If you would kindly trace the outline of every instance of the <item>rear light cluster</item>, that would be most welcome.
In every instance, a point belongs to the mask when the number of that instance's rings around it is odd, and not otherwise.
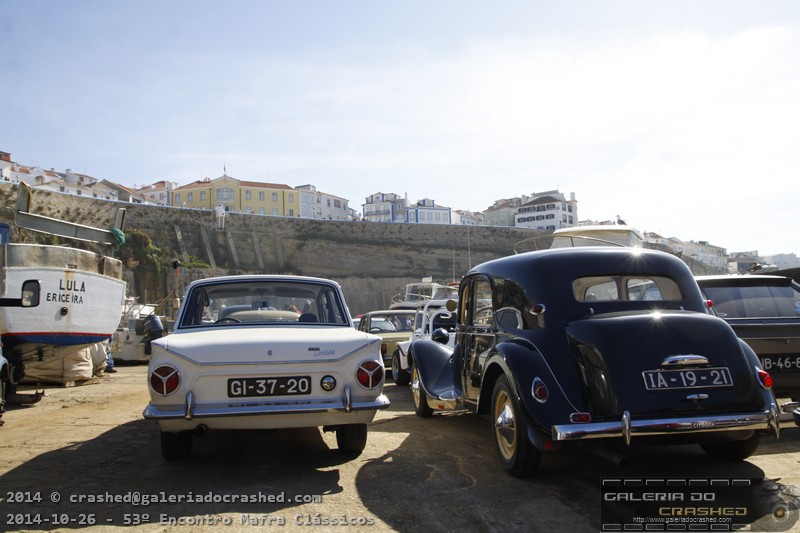
[[[175,392],[180,385],[180,374],[178,370],[171,366],[167,365],[163,365],[154,369],[151,373],[149,379],[150,385],[154,392],[162,395],[167,396]]]
[[[360,364],[356,372],[356,379],[362,386],[368,389],[372,389],[380,386],[384,378],[384,370],[383,365],[375,361],[366,361]]]
[[[533,381],[531,391],[533,397],[537,402],[541,403],[545,403],[549,397],[549,391],[547,387],[544,383],[540,378],[536,377]]]
[[[767,389],[771,388],[773,384],[773,380],[768,372],[762,369],[756,369],[759,382],[761,386]]]

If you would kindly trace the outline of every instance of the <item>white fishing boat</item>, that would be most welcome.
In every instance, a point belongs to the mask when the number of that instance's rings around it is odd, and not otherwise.
[[[151,354],[150,341],[160,337],[164,330],[162,323],[162,316],[156,315],[156,305],[139,303],[136,297],[127,297],[123,308],[122,319],[110,345],[110,351],[115,362],[142,363],[149,361]]]
[[[455,297],[457,295],[458,283],[443,284],[434,282],[431,277],[426,277],[417,282],[408,283],[403,294],[398,294],[393,297],[389,309],[415,309],[421,303],[434,299],[446,299]]]
[[[9,380],[12,385],[22,381],[25,362],[45,361],[55,357],[64,357],[77,351],[112,337],[120,322],[126,290],[121,261],[98,253],[64,246],[8,243],[0,246],[0,289],[3,297],[18,296],[19,288],[25,280],[39,280],[41,287],[39,306],[27,308],[0,308],[0,334],[3,346],[3,353],[11,365]],[[119,243],[124,218],[124,210],[118,213],[114,231],[96,229],[29,213],[31,189],[20,185],[16,217],[16,226],[70,238],[104,244]]]
[[[554,231],[551,248],[573,247],[580,246],[606,246],[611,245],[642,248],[646,240],[637,229],[626,225],[588,225],[565,228]]]

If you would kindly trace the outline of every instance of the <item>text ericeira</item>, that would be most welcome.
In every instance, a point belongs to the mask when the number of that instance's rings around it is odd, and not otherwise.
[[[83,295],[80,293],[85,293],[85,282],[78,282],[74,280],[67,280],[61,279],[59,282],[59,292],[47,292],[46,302],[68,303],[77,304],[83,304]]]

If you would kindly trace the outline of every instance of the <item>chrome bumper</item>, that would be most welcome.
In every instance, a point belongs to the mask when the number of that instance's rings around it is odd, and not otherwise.
[[[192,392],[187,394],[185,405],[174,405],[160,406],[151,404],[146,407],[143,413],[144,418],[157,420],[172,419],[185,419],[241,416],[298,414],[359,411],[383,409],[388,407],[390,403],[387,397],[382,394],[371,401],[352,401],[349,388],[343,398],[319,401],[285,400],[274,401],[254,400],[231,401],[222,403],[196,405]]]
[[[773,404],[769,410],[756,413],[745,413],[703,417],[696,417],[632,420],[629,412],[625,411],[620,421],[579,424],[570,424],[556,425],[552,427],[552,437],[555,441],[578,440],[582,439],[623,437],[628,445],[633,436],[662,435],[689,433],[743,430],[766,430],[773,429],[777,438],[780,428],[778,408]]]

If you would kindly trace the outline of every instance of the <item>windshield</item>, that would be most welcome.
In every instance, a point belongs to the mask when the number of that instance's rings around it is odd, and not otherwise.
[[[335,286],[329,284],[310,281],[298,281],[276,280],[262,281],[248,279],[196,285],[187,296],[179,328],[192,328],[224,324],[318,324],[349,325],[344,305]]]
[[[800,316],[800,294],[793,286],[787,285],[782,286],[766,285],[702,287],[705,294],[714,303],[712,308],[721,318],[755,318],[796,317]]]

